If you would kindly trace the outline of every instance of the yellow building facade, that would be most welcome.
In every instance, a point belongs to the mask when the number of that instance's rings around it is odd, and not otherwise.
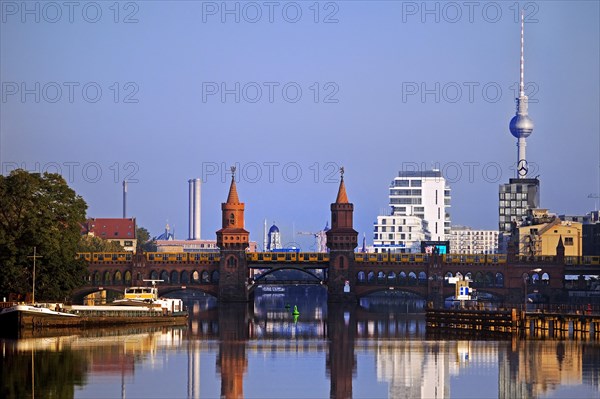
[[[578,222],[563,221],[555,216],[550,216],[546,209],[535,209],[532,214],[531,223],[518,228],[518,241],[519,255],[528,256],[555,256],[558,243],[561,237],[565,250],[565,256],[582,256],[582,224]]]

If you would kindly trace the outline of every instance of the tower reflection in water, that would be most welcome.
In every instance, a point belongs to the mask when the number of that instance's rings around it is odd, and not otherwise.
[[[2,356],[0,397],[15,398],[31,397],[34,391],[38,397],[140,397],[143,392],[159,396],[196,398],[220,396],[226,398],[259,397],[386,397],[434,398],[457,397],[570,397],[573,389],[580,389],[580,397],[599,397],[600,351],[597,342],[568,340],[479,340],[429,336],[425,330],[423,316],[410,311],[419,309],[420,304],[403,304],[395,309],[380,298],[359,306],[326,305],[326,294],[301,291],[295,294],[288,292],[257,297],[253,304],[229,304],[213,307],[190,303],[190,326],[186,329],[158,328],[137,328],[115,331],[89,331],[82,335],[0,341]],[[295,304],[299,304],[300,316],[296,321],[291,313]],[[154,391],[146,391],[149,384]]]

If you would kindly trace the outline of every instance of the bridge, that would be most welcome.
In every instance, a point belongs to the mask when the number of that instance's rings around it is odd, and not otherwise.
[[[557,302],[566,299],[565,275],[600,274],[600,257],[565,258],[562,240],[558,244],[556,256],[529,258],[517,256],[513,246],[506,255],[420,254],[356,253],[357,233],[353,228],[353,204],[349,203],[342,174],[336,201],[331,204],[331,228],[327,233],[328,253],[296,253],[248,252],[249,234],[244,228],[244,204],[239,201],[235,179],[233,175],[227,201],[222,206],[222,227],[217,233],[217,245],[221,250],[216,253],[169,253],[163,252],[133,253],[83,253],[78,256],[88,264],[88,283],[73,293],[75,302],[89,294],[100,290],[123,292],[126,286],[143,285],[145,279],[164,279],[159,288],[161,296],[177,290],[197,290],[214,296],[222,302],[245,302],[251,300],[256,286],[274,284],[320,284],[327,287],[329,302],[355,302],[358,298],[380,291],[399,291],[411,293],[430,301],[439,302],[454,295],[455,287],[448,283],[450,276],[469,279],[472,288],[506,302],[522,303],[525,292],[538,292]]]

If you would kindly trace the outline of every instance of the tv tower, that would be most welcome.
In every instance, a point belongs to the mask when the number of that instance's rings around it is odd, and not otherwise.
[[[516,115],[511,119],[509,127],[513,136],[518,139],[517,145],[518,149],[517,178],[526,178],[528,171],[528,164],[526,158],[526,139],[532,133],[534,126],[532,119],[528,115],[528,98],[525,94],[524,85],[524,14],[522,10],[521,15],[521,46],[520,69],[520,73],[519,96],[516,100]]]

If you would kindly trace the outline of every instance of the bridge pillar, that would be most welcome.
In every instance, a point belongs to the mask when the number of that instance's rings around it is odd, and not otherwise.
[[[234,399],[242,399],[244,396],[243,384],[244,374],[246,373],[248,361],[246,351],[248,336],[248,312],[245,304],[233,304],[218,307],[219,338],[219,352],[217,358],[217,369],[221,376],[221,398]]]
[[[444,304],[443,286],[444,278],[443,270],[441,266],[443,260],[436,248],[430,257],[427,270],[428,282],[428,293],[427,300],[433,304],[434,308],[443,308]]]
[[[218,300],[222,302],[248,302],[248,290],[247,286],[249,274],[246,258],[246,250],[249,245],[249,234],[244,228],[244,204],[239,201],[235,180],[235,168],[232,168],[232,179],[228,197],[226,203],[222,203],[222,228],[216,232],[217,238],[217,245],[221,250],[219,269],[219,275]]]
[[[342,304],[333,304],[328,306],[327,327],[327,336],[329,343],[326,364],[330,377],[330,398],[340,399],[353,398],[353,388],[352,384],[357,362],[354,350],[355,344],[356,318],[356,307]]]
[[[341,173],[341,179],[336,202],[331,204],[331,229],[327,231],[327,246],[330,252],[330,261],[328,271],[328,302],[356,302],[356,295],[355,291],[356,281],[356,273],[354,265],[354,249],[357,245],[357,238],[358,234],[353,228],[353,204],[348,202],[343,176],[343,167]]]

